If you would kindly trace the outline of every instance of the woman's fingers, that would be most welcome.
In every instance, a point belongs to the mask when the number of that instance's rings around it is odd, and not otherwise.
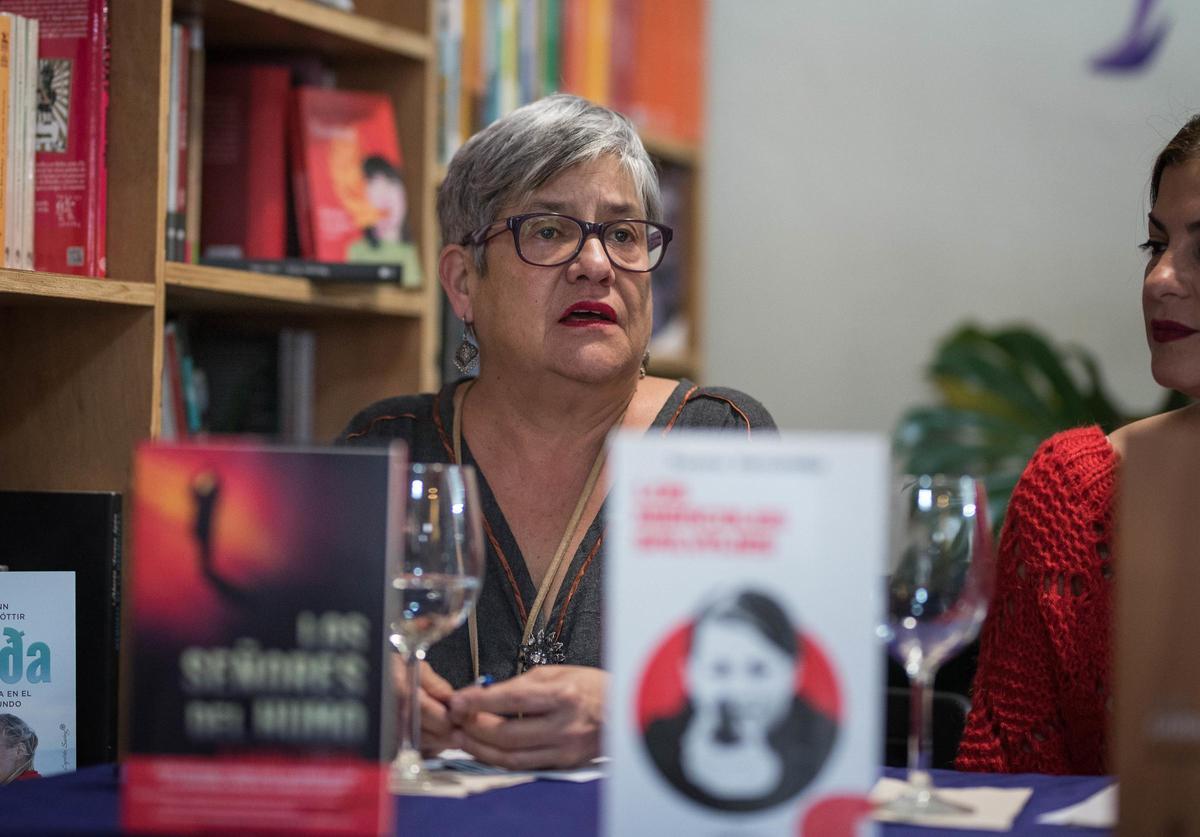
[[[426,661],[421,661],[420,682],[423,689],[433,698],[443,703],[447,702],[454,691],[450,684],[435,671]]]
[[[465,735],[464,749],[479,760],[512,770],[529,770],[571,766],[569,762],[558,748],[547,747],[513,750],[493,746]]]

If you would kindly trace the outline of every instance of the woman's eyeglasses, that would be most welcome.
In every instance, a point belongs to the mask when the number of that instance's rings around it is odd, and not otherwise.
[[[527,213],[495,221],[465,237],[460,243],[464,246],[481,246],[507,229],[512,232],[517,255],[529,265],[550,267],[563,265],[575,259],[581,251],[588,236],[596,234],[614,267],[634,272],[649,272],[660,266],[673,233],[670,227],[645,220],[627,219],[602,222],[591,222],[556,213]],[[499,223],[505,224],[502,228],[493,229]]]

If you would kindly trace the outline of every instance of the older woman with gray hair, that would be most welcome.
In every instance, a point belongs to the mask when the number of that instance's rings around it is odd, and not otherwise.
[[[407,441],[413,461],[471,463],[478,469],[488,545],[487,567],[475,614],[477,632],[464,626],[432,648],[422,675],[422,725],[425,748],[459,747],[486,761],[513,768],[570,766],[598,755],[607,677],[601,666],[604,467],[605,438],[615,427],[661,433],[684,427],[731,431],[744,437],[775,425],[761,404],[738,391],[646,376],[652,317],[651,276],[671,242],[672,231],[662,223],[658,173],[628,119],[613,111],[571,95],[554,95],[519,109],[476,134],[455,154],[439,194],[438,209],[444,244],[437,264],[439,279],[465,331],[455,359],[464,374],[477,368],[477,376],[449,383],[439,393],[391,398],[370,406],[352,420],[341,439],[348,444],[383,445],[398,437]],[[485,689],[473,684],[481,672],[501,681]]]
[[[5,713],[0,715],[0,785],[6,785],[16,780],[35,778],[40,775],[34,768],[34,758],[38,742],[38,736],[27,723],[17,716]]]

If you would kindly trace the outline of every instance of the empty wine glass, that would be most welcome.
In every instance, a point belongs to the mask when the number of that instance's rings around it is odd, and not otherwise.
[[[905,668],[911,691],[907,790],[883,809],[903,818],[919,814],[959,813],[969,810],[936,795],[929,771],[933,681],[939,666],[978,634],[991,598],[994,580],[994,556],[983,482],[971,476],[920,475],[901,478],[893,497],[890,575],[888,581],[888,624],[883,628],[892,656]]]
[[[402,697],[400,748],[392,767],[393,792],[419,791],[438,781],[423,765],[420,750],[420,664],[430,646],[460,625],[477,599],[484,565],[484,548],[475,471],[471,466],[416,463],[391,475],[396,488],[403,490],[404,514],[395,514],[389,541],[389,594],[393,599],[388,638],[407,664],[406,688]]]

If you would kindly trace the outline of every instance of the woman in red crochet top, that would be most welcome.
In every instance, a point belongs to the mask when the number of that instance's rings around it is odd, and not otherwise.
[[[1012,496],[1001,539],[996,595],[983,632],[971,710],[958,753],[957,765],[961,770],[1089,774],[1109,772],[1106,730],[1111,717],[1112,511],[1117,463],[1130,436],[1156,433],[1165,425],[1200,422],[1200,404],[1131,424],[1107,436],[1096,426],[1065,431],[1044,442],[1030,461]],[[1151,207],[1142,303],[1154,379],[1160,384],[1200,399],[1200,114],[1191,118],[1158,156],[1151,177]]]

